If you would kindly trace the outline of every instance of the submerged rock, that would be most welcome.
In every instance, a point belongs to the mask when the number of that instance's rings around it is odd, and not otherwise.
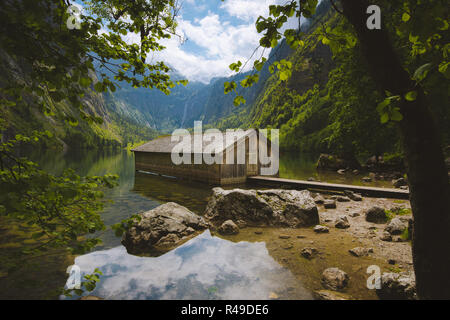
[[[353,255],[354,256],[359,257],[366,256],[370,253],[373,253],[373,249],[371,248],[356,247],[354,248],[349,250],[349,253]]]
[[[220,224],[227,220],[240,221],[244,221],[247,225],[256,227],[261,226],[287,227],[294,228],[316,225],[319,221],[319,217],[316,205],[309,191],[285,190],[278,189],[266,190],[245,190],[241,189],[225,190],[219,187],[213,189],[213,194],[208,203],[205,213],[205,218],[212,223],[216,224]]]
[[[302,249],[300,253],[301,255],[302,256],[307,259],[312,259],[316,254],[317,256],[318,250],[316,248],[310,247],[306,247]]]
[[[361,167],[359,163],[355,158],[351,159],[343,159],[338,157],[334,155],[325,154],[321,154],[319,157],[317,164],[317,169],[334,170],[338,170],[346,168],[353,168],[357,169]]]
[[[384,223],[386,222],[388,218],[384,209],[379,207],[374,206],[366,211],[365,217],[366,221],[376,223]]]
[[[239,229],[237,225],[231,220],[227,220],[218,228],[218,232],[223,235],[234,235],[239,233]]]
[[[377,289],[376,292],[379,298],[383,300],[417,300],[415,278],[413,273],[383,273],[381,277],[381,289]]]
[[[349,278],[348,274],[341,270],[337,268],[328,268],[323,272],[322,277],[322,284],[325,288],[336,291],[344,289],[347,285],[349,280]]]
[[[319,291],[315,291],[314,294],[315,298],[319,300],[351,300],[351,297],[345,294],[339,292],[328,290],[317,290]]]
[[[174,202],[168,202],[149,211],[140,214],[141,220],[135,222],[129,230],[123,235],[122,243],[130,254],[147,254],[157,256],[169,251],[196,235],[200,231],[206,229],[208,225],[203,218],[197,215],[186,208]]]

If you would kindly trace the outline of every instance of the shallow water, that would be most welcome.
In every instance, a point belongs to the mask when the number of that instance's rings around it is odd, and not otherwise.
[[[79,266],[82,273],[92,273],[95,268],[99,268],[103,274],[101,282],[91,294],[107,299],[242,299],[269,299],[269,297],[277,297],[283,299],[312,299],[311,293],[302,287],[300,281],[286,268],[277,263],[269,254],[264,242],[250,242],[242,241],[237,243],[212,236],[209,231],[205,232],[175,249],[159,257],[139,257],[127,254],[126,249],[122,246],[107,250],[93,252],[76,258],[74,263]]]
[[[354,174],[349,172],[342,175],[332,171],[316,171],[316,165],[319,155],[296,153],[282,153],[280,157],[279,177],[290,179],[306,180],[309,178],[313,178],[318,181],[332,183],[346,184],[364,186],[383,187],[392,188],[392,183],[389,181],[376,180],[371,182],[365,182],[361,179],[368,174]]]
[[[107,298],[120,299],[182,299],[186,298],[205,299],[267,299],[271,296],[286,299],[310,299],[310,289],[320,289],[319,274],[333,256],[306,263],[299,256],[298,252],[304,244],[300,238],[293,242],[293,250],[283,250],[284,242],[278,239],[279,229],[267,229],[262,236],[256,236],[249,228],[242,230],[239,236],[222,238],[212,236],[207,232],[159,258],[147,258],[128,255],[117,237],[109,230],[99,235],[104,243],[93,252],[76,258],[75,263],[81,267],[82,271],[90,273],[98,266],[105,273],[94,294]],[[111,190],[106,190],[105,199],[114,201],[105,207],[102,216],[107,227],[136,213],[148,210],[168,201],[174,201],[202,215],[212,188],[203,184],[176,180],[143,173],[135,172],[133,153],[125,152],[100,153],[94,151],[61,154],[40,154],[38,161],[43,168],[56,174],[67,168],[73,168],[80,175],[100,175],[108,173],[120,175],[119,186]],[[27,297],[32,299],[47,297],[65,284],[67,266],[73,258],[60,255],[35,261],[26,272],[28,279],[39,278],[35,283],[30,279],[24,287],[15,285],[24,281],[19,265],[12,271],[0,264],[0,289],[7,287],[10,298]],[[356,176],[345,177],[331,173],[315,173],[315,157],[282,154],[280,161],[280,176],[286,178],[305,179],[312,177],[328,182],[357,183],[361,180]],[[324,236],[317,240],[311,229],[304,229],[308,234],[308,240],[321,241],[328,252],[336,252],[338,241]],[[353,296],[371,298],[362,285],[351,288]],[[17,240],[3,238],[1,251],[13,244],[17,247]],[[338,261],[348,270],[352,268],[351,258],[347,261]],[[345,240],[346,246],[342,246],[342,254],[346,255],[351,238]],[[7,233],[9,226],[0,224],[0,234]],[[26,234],[21,234],[20,242],[25,243]],[[302,288],[306,282],[309,290]]]

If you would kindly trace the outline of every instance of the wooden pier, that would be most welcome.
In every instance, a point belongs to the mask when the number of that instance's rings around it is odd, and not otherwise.
[[[346,190],[349,190],[362,195],[372,197],[403,199],[409,199],[409,191],[405,190],[390,188],[385,188],[361,186],[340,184],[336,184],[301,180],[283,179],[283,178],[259,176],[254,176],[246,178],[248,183],[264,186],[277,187],[283,186],[295,189],[307,189],[332,192],[342,192]]]

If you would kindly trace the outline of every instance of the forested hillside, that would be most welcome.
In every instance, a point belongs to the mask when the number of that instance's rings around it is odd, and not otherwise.
[[[361,57],[358,45],[335,47],[334,58],[331,50],[330,39],[337,43],[341,40],[334,34],[328,34],[332,28],[350,30],[348,22],[331,8],[328,1],[322,1],[325,14],[316,16],[312,21],[311,31],[306,40],[306,45],[289,55],[288,59],[293,65],[293,72],[288,81],[281,81],[279,75],[275,73],[267,80],[255,102],[237,108],[233,115],[216,122],[220,128],[235,127],[257,127],[262,128],[271,127],[280,129],[281,148],[287,150],[299,150],[305,152],[329,152],[348,157],[400,152],[399,137],[393,124],[382,124],[376,107],[384,98],[378,91],[373,81],[367,73],[367,64]],[[449,98],[444,75],[435,71],[426,88],[436,100],[432,102],[446,145],[450,142],[450,123],[448,105]],[[396,49],[400,52],[411,74],[426,61],[427,57],[413,58],[408,55],[408,50],[402,49],[412,45],[411,39],[405,34],[402,41],[395,43]],[[385,17],[398,17],[398,13],[394,13]],[[392,24],[393,20],[386,23]]]
[[[5,121],[6,129],[2,139],[14,137],[16,133],[25,134],[30,133],[34,130],[46,130],[53,134],[51,139],[43,138],[41,142],[46,145],[61,148],[71,147],[76,148],[100,148],[125,146],[129,143],[151,139],[156,136],[156,131],[148,125],[135,120],[139,119],[131,108],[126,114],[119,112],[120,106],[106,93],[98,93],[92,88],[98,80],[94,72],[90,72],[92,83],[83,88],[85,93],[82,99],[83,103],[87,108],[82,112],[72,105],[70,101],[53,97],[49,94],[45,95],[45,109],[43,110],[41,105],[37,104],[31,95],[21,98],[27,103],[19,104],[10,109],[5,109],[2,117]],[[29,81],[29,71],[26,63],[19,61],[3,52],[0,52],[0,86],[5,87],[12,83],[23,83]],[[85,121],[85,115],[93,116],[94,121]]]

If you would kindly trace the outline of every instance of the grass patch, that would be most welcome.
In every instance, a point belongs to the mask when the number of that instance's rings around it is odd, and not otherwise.
[[[407,208],[396,207],[389,210],[385,210],[386,215],[388,219],[388,221],[391,221],[394,217],[399,216],[408,215],[412,214],[412,213],[411,209]]]
[[[408,228],[405,228],[405,229],[400,236],[403,240],[410,240],[410,237]]]

